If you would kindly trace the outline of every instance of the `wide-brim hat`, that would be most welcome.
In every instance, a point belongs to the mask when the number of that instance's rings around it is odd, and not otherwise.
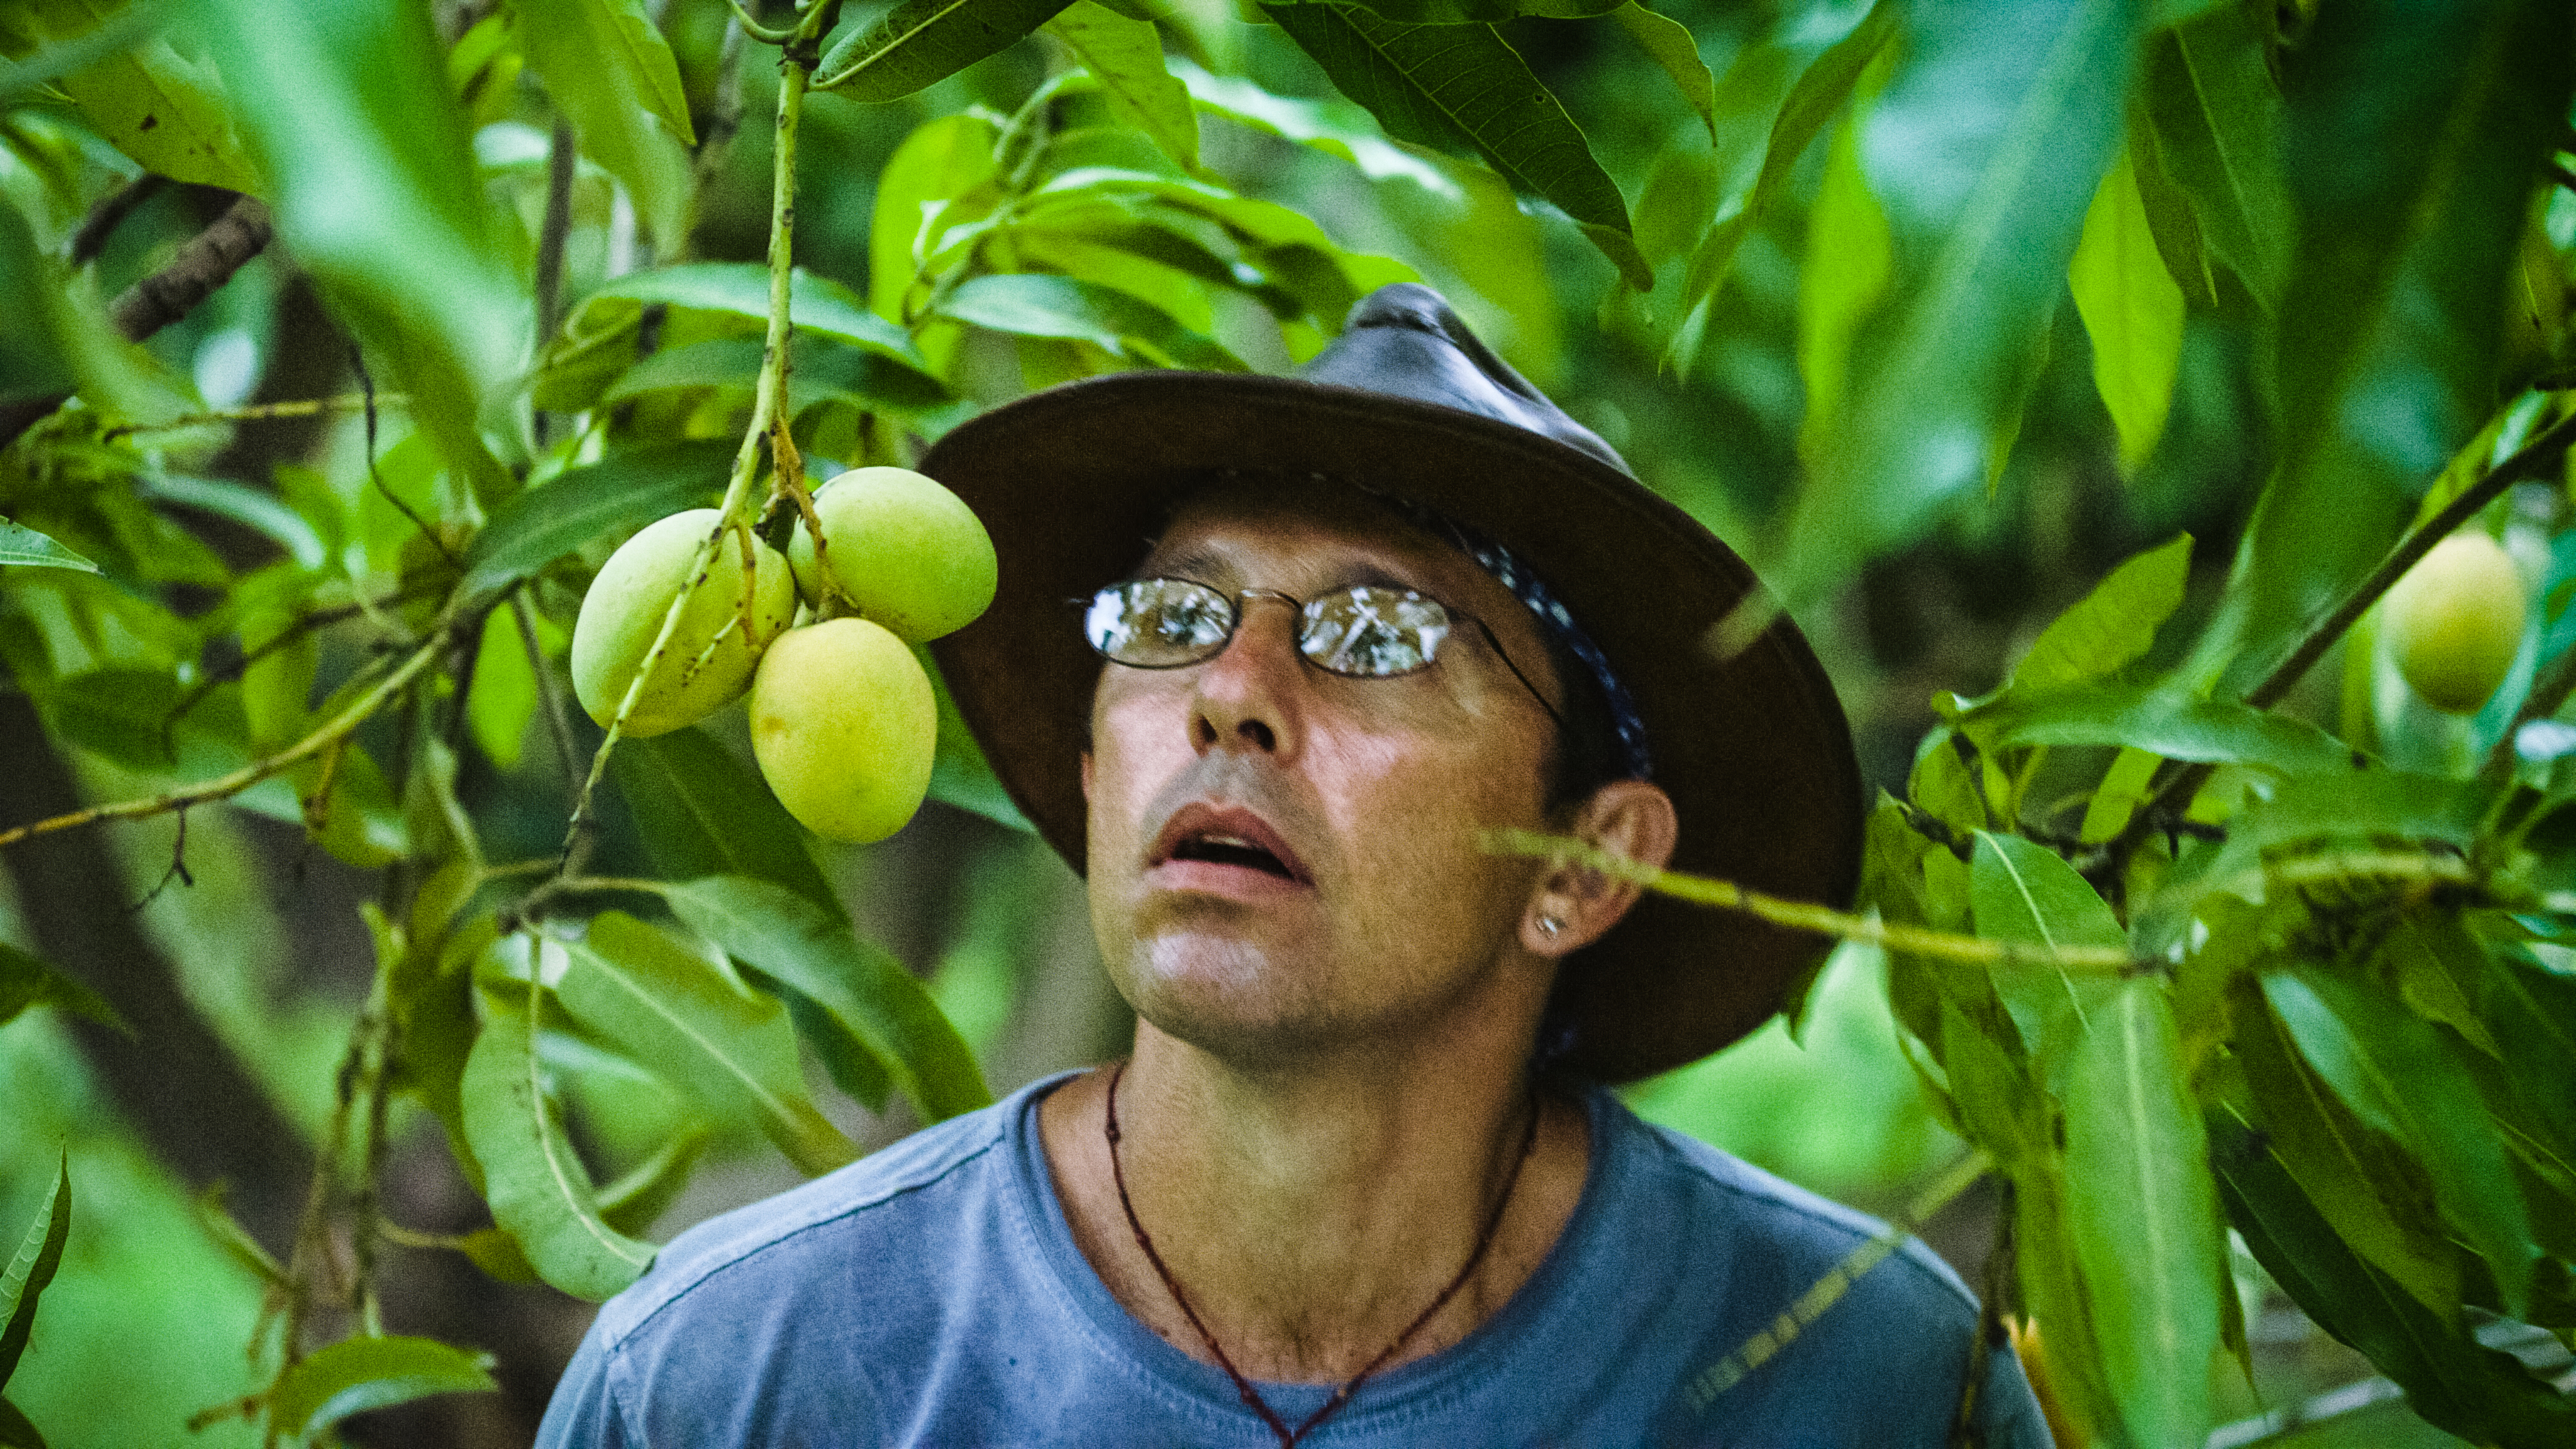
[[[1805,640],[1784,615],[1731,658],[1712,652],[1707,636],[1760,586],[1749,566],[1698,522],[1636,481],[1617,454],[1493,356],[1430,288],[1407,284],[1382,289],[1356,306],[1341,337],[1295,377],[1175,371],[1118,373],[1050,388],[988,411],[945,434],[919,465],[965,500],[992,533],[1000,590],[980,620],[932,645],[948,686],[1001,782],[1044,839],[1079,873],[1086,866],[1086,805],[1078,776],[1100,661],[1084,641],[1075,604],[1136,566],[1180,499],[1225,475],[1334,478],[1406,500],[1502,545],[1545,582],[1603,653],[1633,699],[1657,783],[1673,798],[1680,826],[1672,869],[1727,879],[1778,897],[1845,906],[1857,881],[1862,827],[1861,783],[1848,728],[1832,687]],[[1607,936],[1570,958],[1558,979],[1553,1018],[1574,1028],[1565,1067],[1607,1082],[1631,1080],[1706,1056],[1762,1024],[1831,942],[1731,913],[1648,894]]]

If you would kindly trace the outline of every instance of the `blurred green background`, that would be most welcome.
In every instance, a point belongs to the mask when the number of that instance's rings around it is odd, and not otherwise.
[[[1562,215],[1517,204],[1490,172],[1410,150],[1387,149],[1374,169],[1220,121],[1205,126],[1207,164],[1238,189],[1311,215],[1346,249],[1396,258],[1442,289],[1498,350],[1757,566],[1778,557],[1800,467],[1799,289],[1814,270],[1808,226],[1829,147],[1814,147],[1749,234],[1715,306],[1695,322],[1675,316],[1695,232],[1657,218],[1704,214],[1759,161],[1777,93],[1749,83],[1710,134],[1644,52],[1604,26],[1521,17],[1502,28],[1573,113],[1614,176],[1643,178],[1637,242],[1658,283],[1638,295]],[[2215,297],[2190,313],[2170,419],[2152,452],[2125,471],[2074,308],[2060,304],[2016,445],[1989,493],[1950,503],[1799,615],[1843,696],[1872,786],[1900,786],[1938,690],[1986,691],[2045,623],[2124,557],[2186,531],[2199,542],[2181,638],[2205,615],[2270,460],[2252,371],[2260,309],[2221,271]],[[258,1431],[236,1416],[184,1427],[254,1387],[246,1346],[262,1310],[258,1277],[217,1243],[176,1178],[124,1126],[54,1013],[32,1012],[0,1034],[0,1229],[28,1219],[67,1145],[78,1197],[71,1248],[9,1395],[59,1444],[248,1444]],[[342,1038],[373,971],[356,905],[371,892],[366,875],[306,846],[297,828],[241,811],[199,811],[187,821],[190,887],[164,883],[175,823],[151,820],[106,833],[133,923],[175,967],[185,999],[258,1080],[277,1119],[309,1140],[323,1129]],[[1033,838],[935,802],[909,830],[882,845],[819,852],[859,925],[922,977],[975,1049],[995,1092],[1121,1051],[1128,1019],[1099,976],[1078,881]],[[1630,1091],[1638,1110],[1821,1192],[1890,1213],[1963,1150],[1929,1112],[1896,1043],[1877,953],[1846,947],[1821,976],[1797,1040],[1777,1021],[1723,1054]],[[916,125],[979,105],[1009,115],[1061,58],[1026,42],[904,101],[871,107],[818,95],[805,114],[797,259],[866,293],[877,174]],[[346,349],[291,260],[272,250],[149,348],[214,407],[347,390]],[[394,1249],[387,1263],[389,1314],[502,1352],[505,1394],[445,1405],[436,1431],[458,1443],[521,1443],[591,1310],[542,1288],[461,1289],[454,1254]],[[55,241],[82,220],[61,198],[105,194],[134,171],[69,108],[38,99],[10,104],[0,190]],[[530,729],[469,757],[460,786],[495,860],[543,857],[562,833],[553,745]],[[758,261],[767,235],[771,68],[740,66],[742,130],[703,185],[688,250],[700,259]],[[1209,0],[1186,0],[1166,34],[1209,66],[1316,104],[1349,131],[1374,129],[1285,38]],[[2367,1376],[2367,1364],[2311,1333],[2274,1293],[2252,1301],[2259,1382],[2220,1386],[2237,1418]],[[1815,52],[1859,21],[1863,4],[1666,3],[1719,76],[1758,44]],[[512,74],[471,98],[486,182],[534,226],[549,108],[533,79]],[[452,1234],[483,1222],[427,1116],[398,1111],[387,1197],[406,1228]],[[348,417],[246,429],[185,468],[263,480],[281,463],[363,477],[363,426]],[[97,287],[108,296],[164,263],[221,203],[197,188],[170,187],[145,202],[98,259]],[[653,1230],[656,1238],[798,1180],[763,1143],[733,1140]],[[621,192],[578,188],[568,295],[635,264],[633,219]],[[720,91],[727,15],[723,0],[671,0],[655,7],[696,107]],[[584,1145],[614,1157],[663,1126],[651,1094],[596,1090],[583,1099]],[[1974,1280],[1991,1234],[1993,1203],[1971,1196],[1927,1225],[1927,1235]],[[1258,367],[1286,367],[1291,345],[1258,309],[1217,309],[1212,335]],[[913,1124],[833,1096],[827,1111],[864,1146],[890,1141]],[[2440,1441],[2403,1415],[2377,1415],[2367,1438],[2306,1443]],[[111,763],[83,756],[81,786],[94,799],[132,793]],[[2542,222],[2557,248],[2576,238],[2576,199],[2558,191]],[[437,28],[451,42],[494,7],[440,0]],[[2446,722],[2419,719],[2391,731],[2403,748],[2444,749]],[[27,940],[22,907],[0,878],[0,939]],[[2332,719],[2337,669],[2319,669],[2304,707]],[[613,816],[603,873],[637,854]],[[408,427],[386,418],[387,467]],[[739,719],[716,732],[739,752]]]

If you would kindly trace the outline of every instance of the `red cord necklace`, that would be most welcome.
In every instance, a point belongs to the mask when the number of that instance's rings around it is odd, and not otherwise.
[[[1273,1431],[1283,1449],[1290,1449],[1349,1401],[1359,1387],[1385,1364],[1467,1284],[1491,1246],[1525,1164],[1534,1149],[1539,1117],[1535,1095],[1517,1158],[1465,1266],[1440,1294],[1357,1374],[1337,1388],[1322,1406],[1293,1430],[1264,1401],[1255,1387],[1233,1364],[1184,1293],[1137,1216],[1124,1177],[1119,1147],[1122,1137],[1117,1111],[1117,1093],[1125,1065],[1114,1067],[1108,1090],[1105,1133],[1122,1210],[1138,1245],[1193,1328],[1236,1387],[1243,1402]]]

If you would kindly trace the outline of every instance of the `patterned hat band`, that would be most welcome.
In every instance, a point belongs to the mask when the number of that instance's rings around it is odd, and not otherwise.
[[[1414,525],[1458,548],[1505,587],[1533,616],[1551,643],[1585,669],[1600,692],[1614,737],[1621,778],[1652,780],[1653,774],[1645,727],[1630,693],[1599,648],[1542,578],[1507,548],[1472,529],[1405,497],[1354,481],[1354,486]]]

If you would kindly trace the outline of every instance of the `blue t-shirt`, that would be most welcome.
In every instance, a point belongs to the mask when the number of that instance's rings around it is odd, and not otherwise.
[[[1276,1446],[1220,1369],[1192,1359],[1129,1315],[1104,1287],[1073,1241],[1039,1144],[1036,1104],[1057,1077],[918,1134],[818,1181],[695,1227],[666,1247],[648,1275],[604,1306],[567,1371],[538,1434],[540,1447],[559,1446]],[[1304,1444],[1379,1445],[1940,1446],[1951,1428],[1975,1334],[1976,1303],[1954,1274],[1919,1243],[1853,1260],[1882,1226],[1676,1133],[1643,1123],[1605,1090],[1586,1094],[1592,1150],[1584,1192],[1558,1243],[1503,1309],[1459,1344],[1374,1377]],[[2008,1350],[1991,1354],[1981,1416],[1987,1445],[2045,1449],[2050,1442],[2017,1361]],[[1321,1406],[1331,1386],[1262,1384],[1263,1397],[1292,1426]],[[1833,1299],[1829,1274],[1857,1260],[1872,1262]]]

